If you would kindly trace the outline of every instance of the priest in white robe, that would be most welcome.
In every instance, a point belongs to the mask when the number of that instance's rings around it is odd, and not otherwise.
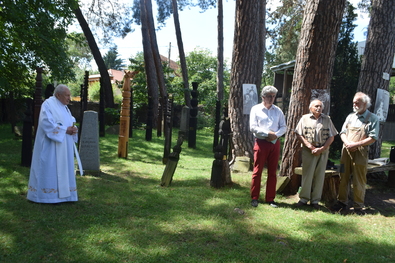
[[[67,106],[71,100],[70,90],[66,85],[60,84],[54,89],[54,95],[45,100],[41,107],[38,126],[35,139],[28,188],[27,199],[34,202],[41,203],[50,203],[73,202],[78,200],[74,163],[74,154],[78,155],[75,144],[78,139],[78,130],[75,125],[75,119],[71,114]]]

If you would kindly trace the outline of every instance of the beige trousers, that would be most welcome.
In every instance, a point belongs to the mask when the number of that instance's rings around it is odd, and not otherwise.
[[[340,175],[341,178],[339,188],[338,200],[343,203],[347,205],[351,182],[351,178],[352,176],[353,196],[354,202],[353,206],[358,209],[364,207],[364,202],[366,187],[367,177],[366,179],[367,170],[368,156],[368,152],[367,147],[362,147],[358,150],[354,152],[350,152],[343,146],[341,159],[341,163],[344,167],[344,171]],[[349,130],[350,134],[348,134],[348,138],[353,138],[353,130]]]

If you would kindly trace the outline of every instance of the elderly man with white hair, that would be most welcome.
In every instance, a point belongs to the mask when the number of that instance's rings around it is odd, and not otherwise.
[[[76,120],[71,114],[67,106],[71,100],[70,90],[66,85],[60,84],[54,89],[54,95],[45,100],[41,107],[38,126],[36,133],[28,187],[27,199],[33,202],[40,203],[50,203],[73,202],[78,200],[75,174],[74,167],[74,154],[78,155],[75,144],[78,139],[78,129],[74,124]]]
[[[255,135],[254,154],[254,164],[250,194],[251,194],[251,204],[253,207],[257,207],[259,202],[262,172],[266,163],[267,165],[267,176],[265,202],[269,204],[272,207],[276,208],[278,204],[274,201],[276,193],[276,175],[280,153],[280,143],[279,139],[286,131],[286,124],[284,114],[280,108],[273,104],[275,100],[278,90],[273,86],[265,86],[261,92],[262,102],[252,107],[250,113],[250,131]]]
[[[324,106],[320,100],[316,99],[310,102],[309,109],[311,113],[303,115],[299,121],[295,130],[296,136],[303,146],[302,151],[302,175],[301,190],[299,194],[300,201],[296,205],[299,207],[306,205],[310,200],[310,204],[314,209],[319,209],[319,202],[321,199],[325,177],[325,173],[329,152],[329,148],[338,132],[334,126],[329,116],[322,113]]]
[[[368,159],[368,146],[376,141],[379,135],[379,118],[367,109],[371,106],[371,101],[369,96],[362,92],[358,92],[354,95],[353,102],[353,113],[349,114],[344,123],[341,130],[340,135],[343,142],[343,146],[341,160],[341,164],[344,168],[340,175],[341,178],[339,187],[338,202],[330,209],[337,212],[347,208],[348,204],[348,197],[350,186],[351,176],[352,174],[353,196],[353,202],[354,212],[361,215],[365,215],[364,206],[364,202],[367,178],[366,179]]]

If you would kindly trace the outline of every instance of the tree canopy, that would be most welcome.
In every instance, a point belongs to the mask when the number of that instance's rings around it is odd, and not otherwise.
[[[157,22],[159,28],[165,25],[167,20],[173,12],[172,1],[166,0],[154,0],[157,5]],[[203,11],[211,7],[215,7],[217,0],[178,0],[177,2],[178,10],[182,11],[186,8],[199,6]],[[134,23],[141,24],[140,15],[140,0],[133,0],[133,7],[132,5]]]
[[[74,0],[43,0],[39,1],[0,1],[0,74],[2,79],[0,83],[2,90],[6,91],[16,87],[27,86],[31,85],[30,78],[36,67],[42,67],[46,72],[51,73],[52,77],[57,80],[63,80],[72,78],[74,74],[73,69],[74,64],[69,55],[66,40],[67,33],[66,30],[71,23],[74,16],[70,9],[78,3]]]
[[[117,46],[112,46],[110,49],[103,57],[104,62],[107,68],[107,69],[111,69],[120,70],[124,69],[126,66],[121,58],[118,58],[119,56],[117,48]]]

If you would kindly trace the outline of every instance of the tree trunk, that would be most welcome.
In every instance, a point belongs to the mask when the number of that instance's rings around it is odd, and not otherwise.
[[[389,87],[389,78],[391,73],[395,50],[395,0],[372,0],[371,17],[368,29],[368,34],[366,43],[364,53],[358,85],[358,90],[363,92],[370,96],[372,100],[372,106],[369,110],[374,111],[377,89],[383,89],[388,91]],[[381,135],[376,142],[370,146],[369,158],[372,159],[380,157],[381,151]]]
[[[252,148],[253,150],[253,136],[249,129],[249,115],[243,115],[243,95],[242,85],[245,83],[256,84],[258,89],[261,81],[262,71],[258,72],[257,71],[263,63],[263,58],[261,54],[265,49],[265,45],[262,41],[261,37],[265,35],[265,29],[262,25],[261,19],[265,17],[266,2],[259,0],[236,0],[236,16],[235,21],[234,44],[232,59],[231,79],[229,101],[229,114],[232,133],[233,156],[248,156],[253,159]]]
[[[173,12],[174,23],[175,27],[177,42],[179,53],[181,67],[183,80],[184,89],[185,105],[191,108],[190,99],[190,92],[189,85],[188,74],[184,50],[179,19],[178,13],[177,0],[172,0]]]
[[[265,56],[266,46],[266,15],[266,1],[261,1],[259,8],[260,8],[259,16],[258,39],[259,45],[258,43],[259,48],[260,46],[258,54],[256,54],[258,57],[258,63],[256,66],[256,72],[257,76],[259,76],[256,82],[257,90],[260,91],[260,89],[262,78],[264,60]]]
[[[158,108],[158,80],[155,66],[154,57],[152,49],[151,40],[149,33],[149,27],[148,16],[146,6],[146,2],[151,0],[140,0],[141,20],[141,27],[143,43],[144,57],[146,74],[146,78],[148,93],[148,98],[152,99],[153,105],[152,110],[155,116],[157,116]],[[153,122],[153,126],[157,124]]]
[[[298,47],[289,109],[287,115],[287,129],[284,146],[280,174],[291,178],[290,182],[284,190],[285,194],[296,194],[300,183],[300,178],[294,172],[294,168],[301,165],[300,156],[300,144],[294,134],[294,130],[298,122],[302,115],[308,113],[308,108],[312,95],[312,90],[319,89],[321,90],[326,89],[329,95],[330,85],[332,74],[338,37],[346,0],[313,0],[307,2],[302,27],[300,41]]]
[[[224,47],[223,38],[224,40],[223,33],[223,5],[222,0],[218,0],[217,6],[218,10],[218,14],[217,21],[218,23],[217,28],[218,34],[217,38],[218,38],[217,59],[217,100],[221,101],[223,100],[224,86],[223,82],[224,64]]]
[[[167,98],[167,91],[165,83],[165,79],[161,60],[156,37],[154,21],[152,10],[152,5],[151,0],[147,0],[149,1],[146,1],[146,10],[149,32],[154,60],[157,74],[158,78],[159,90],[161,97],[165,99]],[[159,101],[155,102],[153,103],[159,103],[157,102]]]
[[[114,108],[114,100],[111,82],[108,72],[101,54],[94,37],[79,7],[74,9],[74,13],[83,31],[96,63],[98,67],[99,72],[103,82],[105,93],[105,97],[106,107]]]

